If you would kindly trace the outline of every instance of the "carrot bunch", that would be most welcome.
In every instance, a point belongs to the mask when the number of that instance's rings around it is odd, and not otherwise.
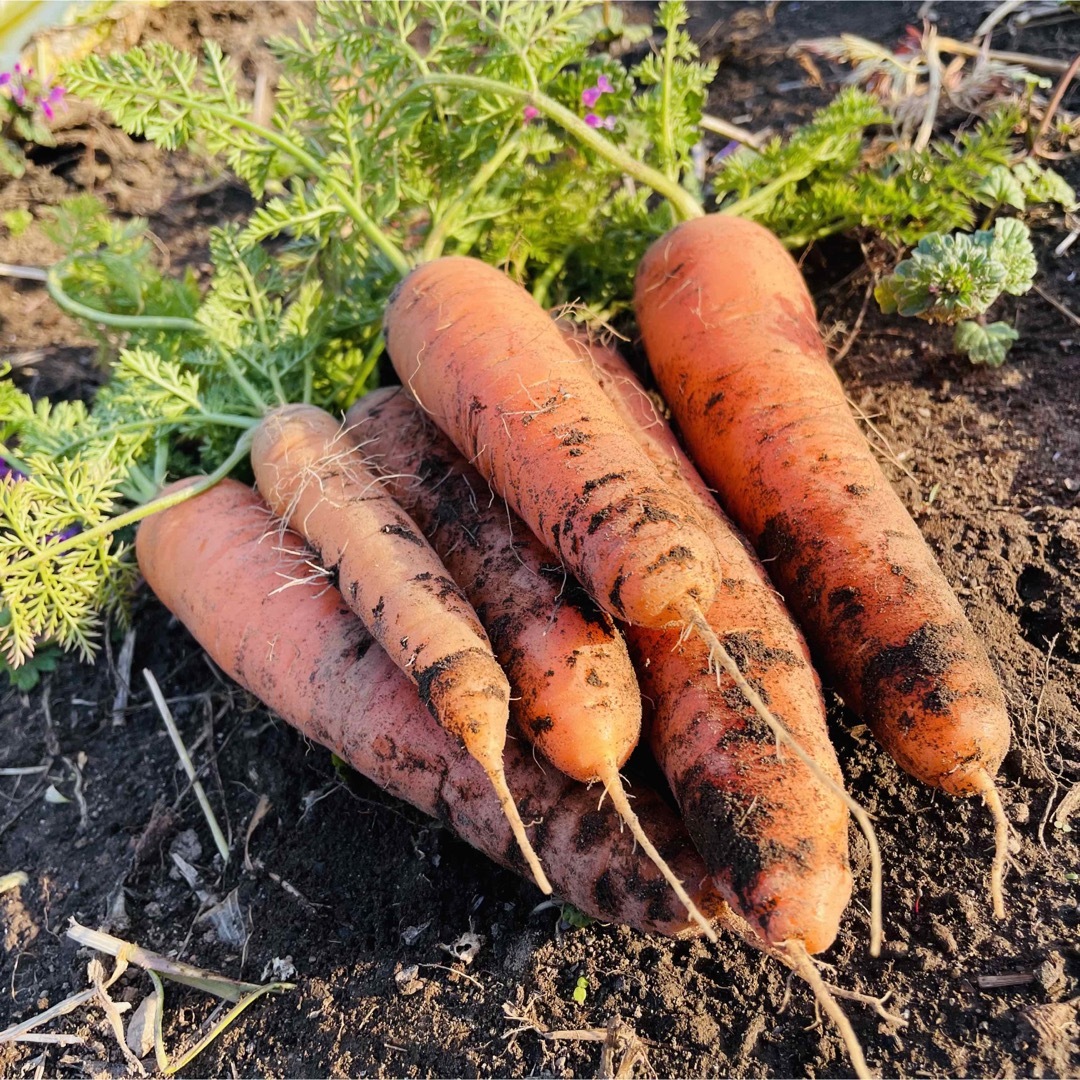
[[[213,491],[146,521],[136,547],[145,578],[226,668],[300,728],[509,865],[526,864],[541,889],[557,888],[586,911],[669,933],[686,925],[669,906],[674,895],[705,933],[718,918],[780,957],[821,989],[808,956],[832,944],[852,887],[847,850],[848,811],[874,836],[865,815],[845,791],[809,649],[846,701],[905,769],[954,795],[981,793],[995,815],[997,844],[990,889],[1000,916],[1007,827],[993,779],[1010,737],[1003,698],[984,652],[922,538],[856,428],[820,341],[809,297],[793,262],[772,235],[747,221],[716,216],[688,222],[654,244],[640,266],[635,300],[646,352],[693,462],[618,354],[565,333],[531,297],[499,271],[469,258],[442,258],[418,267],[396,289],[385,314],[385,341],[402,386],[378,391],[355,404],[344,423],[306,405],[275,410],[260,423],[251,452],[259,491],[279,520],[277,549],[261,543],[275,528],[254,496]],[[619,775],[641,733],[643,701],[650,707],[649,739],[698,854],[643,792],[632,807]],[[198,508],[224,584],[215,594],[175,550],[176,521]],[[272,590],[284,553],[320,562],[336,588],[329,598]],[[633,839],[630,851],[611,835],[612,821],[582,792],[598,782]],[[557,783],[506,736],[510,726],[567,778]],[[416,707],[424,705],[447,733],[435,740]],[[768,576],[719,503],[766,561]],[[457,748],[474,758],[488,781],[482,785]],[[874,894],[872,948],[881,937]],[[857,1073],[866,1067],[849,1041]]]

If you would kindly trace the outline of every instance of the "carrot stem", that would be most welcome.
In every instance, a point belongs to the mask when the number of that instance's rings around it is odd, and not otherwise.
[[[212,335],[211,329],[197,320],[176,316],[127,315],[108,312],[85,305],[71,297],[64,291],[60,279],[63,270],[71,259],[54,264],[49,270],[46,279],[46,289],[53,301],[67,313],[91,322],[119,329],[154,329],[198,334],[208,339],[218,352],[237,385],[260,414],[266,410],[268,404],[244,374],[233,356]],[[199,407],[198,401],[193,398],[190,402],[195,409]]]
[[[412,95],[427,87],[449,86],[513,99],[534,107],[624,174],[644,184],[670,203],[680,219],[685,220],[702,216],[704,211],[699,201],[675,180],[634,157],[592,128],[579,116],[546,94],[481,76],[451,73],[439,73],[418,78],[404,90],[384,115],[383,124],[387,122],[386,117]]]
[[[630,804],[617,769],[612,765],[609,771],[600,775],[600,779],[616,810],[630,829],[635,839],[666,880],[691,917],[702,929],[711,942],[718,943],[718,936],[709,921],[705,918],[674,873],[647,836]]]
[[[71,550],[110,535],[120,529],[137,523],[150,515],[169,509],[198,495],[220,482],[248,455],[254,433],[252,428],[241,434],[229,455],[218,468],[188,486],[173,491],[149,503],[145,503],[117,516],[106,520],[68,539],[52,544],[22,559],[15,560],[0,569],[0,579],[43,562],[55,559]]]
[[[984,770],[980,770],[975,776],[977,788],[994,821],[995,852],[991,870],[989,887],[995,919],[1004,920],[1006,916],[1003,889],[1003,883],[1008,853],[1009,823],[1003,807],[998,789],[992,777]]]
[[[788,745],[819,782],[843,800],[857,822],[869,845],[871,866],[870,931],[870,955],[879,956],[883,937],[882,922],[882,867],[880,850],[869,815],[847,791],[821,767],[768,708],[759,694],[743,675],[731,656],[696,605],[691,604],[683,614],[686,625],[699,635],[710,651],[710,662],[716,666],[718,679],[721,666],[729,676],[762,721],[766,723],[778,741]]]
[[[833,1022],[845,1045],[855,1074],[861,1080],[868,1080],[872,1075],[866,1061],[859,1041],[850,1022],[818,972],[803,943],[795,939],[783,943],[783,947],[791,960],[793,970],[809,984],[819,1004]]]

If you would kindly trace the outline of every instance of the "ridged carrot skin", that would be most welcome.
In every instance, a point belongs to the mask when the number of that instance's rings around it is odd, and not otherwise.
[[[449,825],[459,836],[497,862],[527,876],[510,829],[484,771],[423,707],[416,690],[376,644],[336,591],[314,582],[279,588],[301,571],[311,552],[293,532],[268,531],[270,511],[249,488],[228,479],[197,497],[143,520],[135,543],[140,569],[157,596],[186,625],[219,666],[310,739],[329,748],[383,788]],[[510,743],[506,750],[506,771],[528,818],[537,820],[535,842],[560,896],[594,917],[627,924],[645,932],[671,934],[693,931],[666,883],[632,841],[609,804],[598,809],[596,795],[552,769],[540,770],[527,750]],[[705,870],[680,822],[655,793],[638,789],[636,807],[656,841],[710,913],[723,909],[707,884]]]
[[[598,761],[620,769],[636,745],[641,733],[641,695],[625,642],[610,619],[507,508],[412,399],[399,388],[387,388],[365,395],[346,414],[346,428],[373,469],[383,478],[384,488],[416,521],[476,611],[512,687],[511,713],[526,735],[557,768],[578,781],[598,781]]]
[[[418,689],[421,699],[444,728],[461,738],[469,752],[485,767],[542,891],[551,889],[536,859],[503,775],[503,757],[509,714],[509,684],[478,617],[416,524],[386,492],[378,476],[368,470],[336,419],[317,407],[299,404],[280,407],[263,418],[255,432],[250,456],[259,490],[273,511],[304,536],[318,554],[323,566],[335,573],[337,588],[374,637]]]
[[[259,424],[251,452],[258,490],[274,512],[305,537],[325,567],[334,573],[340,591],[374,636],[419,688],[422,699],[452,732],[463,737],[473,732],[490,732],[492,756],[501,756],[510,692],[505,675],[495,660],[486,634],[476,614],[414,522],[386,491],[379,477],[366,468],[342,433],[341,421],[312,406],[288,405],[270,414]],[[457,698],[464,690],[469,699],[464,708]]]
[[[800,940],[812,954],[828,948],[835,938],[853,886],[848,860],[848,810],[839,797],[824,787],[796,757],[782,749],[727,676],[710,671],[708,648],[695,637],[680,641],[677,633],[630,626],[625,632],[638,668],[643,693],[654,701],[650,743],[680,805],[685,822],[722,895],[768,944]],[[601,343],[578,341],[595,365],[596,377],[673,490],[693,503],[718,551],[724,571],[720,592],[705,616],[780,721],[838,784],[844,783],[829,736],[820,686],[804,641],[755,558],[722,511],[623,357]]]
[[[825,354],[811,299],[795,263],[772,234],[750,221],[716,215],[682,224],[652,246],[639,267],[635,292],[636,310],[650,364],[694,460],[732,517],[753,543],[846,703],[866,721],[896,761],[917,778],[957,795],[985,793],[1009,746],[1009,726],[1003,695],[985,651],[910,515],[882,472],[850,411],[841,385]]]
[[[664,487],[651,464],[619,422],[609,403],[542,308],[521,288],[496,269],[466,257],[446,257],[416,268],[398,287],[385,314],[387,346],[399,378],[465,456],[612,616],[651,627],[685,622],[687,609],[712,602],[720,570],[702,529],[690,511]]]

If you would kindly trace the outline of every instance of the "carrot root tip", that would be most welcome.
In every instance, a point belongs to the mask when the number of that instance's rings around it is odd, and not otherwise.
[[[537,886],[546,895],[552,895],[553,888],[527,835],[517,807],[510,792],[507,781],[500,761],[496,764],[489,761],[478,759],[491,781],[502,810],[509,824],[515,840],[527,864]]]
[[[700,927],[711,942],[715,943],[719,940],[715,930],[699,909],[669,866],[648,838],[630,804],[617,771],[613,766],[610,771],[600,777],[604,787],[621,819],[630,829],[634,839],[661,873],[691,917]]]
[[[978,790],[994,822],[995,851],[990,873],[989,888],[995,918],[1003,921],[1006,917],[1003,883],[1008,856],[1008,846],[1010,830],[1009,822],[1002,803],[999,791],[992,777],[985,770],[981,770],[977,776]]]

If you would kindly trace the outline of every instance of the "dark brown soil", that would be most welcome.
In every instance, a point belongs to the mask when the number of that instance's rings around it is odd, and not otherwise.
[[[362,781],[342,782],[328,757],[215,673],[186,633],[147,595],[138,609],[132,699],[117,723],[111,713],[118,680],[108,658],[89,668],[69,662],[27,698],[8,690],[0,700],[0,769],[47,764],[48,772],[0,776],[0,871],[25,870],[29,884],[1,895],[0,1026],[29,1017],[87,986],[87,955],[63,936],[70,918],[228,975],[258,980],[288,959],[296,989],[255,1003],[184,1075],[285,1076],[597,1075],[602,1046],[573,1038],[545,1042],[507,1013],[553,1029],[603,1028],[618,1015],[644,1043],[638,1075],[845,1076],[851,1070],[835,1032],[817,1017],[810,993],[774,963],[733,942],[662,941],[616,926],[563,927],[530,884],[495,867],[445,831]],[[1000,780],[1015,834],[1005,923],[992,921],[986,890],[992,832],[984,809],[923,788],[900,772],[837,703],[833,710],[835,738],[853,793],[874,813],[884,853],[888,944],[878,961],[866,955],[864,846],[853,833],[859,893],[828,960],[838,985],[883,995],[908,1024],[898,1028],[857,1003],[845,1004],[873,1067],[890,1076],[1078,1076],[1076,1040],[1080,977],[1080,852],[1073,831],[1055,826],[1054,811],[1080,778],[1080,326],[1034,294],[1012,302],[1023,334],[1005,369],[980,371],[952,357],[938,332],[877,317],[872,304],[839,367],[850,395],[889,442],[889,469],[989,648],[1009,701],[1015,737]],[[102,192],[119,211],[147,213],[174,262],[201,266],[208,227],[248,208],[242,191],[190,155],[165,158],[86,114],[72,118],[68,153],[42,157],[21,182],[0,186],[0,210],[43,207],[79,185]],[[916,3],[695,7],[694,36],[723,62],[711,106],[717,114],[780,125],[826,99],[783,50],[796,37],[846,30],[890,42],[916,17]],[[1,340],[33,392],[87,395],[96,381],[93,344],[56,313],[40,289],[0,279]],[[48,1028],[82,1037],[77,1045],[0,1044],[0,1075],[31,1075],[41,1054],[44,1075],[124,1075],[129,1072],[100,1008],[81,1008]],[[304,10],[276,5],[174,5],[151,14],[152,27],[181,43],[210,35],[247,54],[250,76],[266,58],[259,41]],[[813,251],[805,263],[833,344],[845,344],[867,292],[851,241]],[[233,859],[221,868],[205,822],[138,672],[155,672],[232,842]],[[235,890],[248,930],[243,949],[224,945],[200,914],[203,903],[173,868],[172,852],[182,852],[218,899]],[[1076,253],[1054,259],[1063,224],[1053,218],[1039,231],[1043,290],[1077,310]],[[203,994],[169,985],[163,1035],[171,1052],[192,1044],[212,1005]],[[1004,46],[1066,58],[1076,51],[1076,21],[999,34]],[[971,32],[983,5],[946,5],[940,13],[952,32]],[[470,929],[485,939],[468,969],[442,948]],[[0,260],[44,262],[49,255],[0,236]],[[112,992],[136,1004],[151,988],[133,967]],[[403,995],[394,975],[411,964],[420,968]],[[59,806],[42,799],[50,783],[74,801]],[[249,836],[246,831],[262,796],[271,809]],[[572,999],[580,975],[588,980],[584,1004]],[[1014,976],[1006,985],[987,985],[987,976]]]

